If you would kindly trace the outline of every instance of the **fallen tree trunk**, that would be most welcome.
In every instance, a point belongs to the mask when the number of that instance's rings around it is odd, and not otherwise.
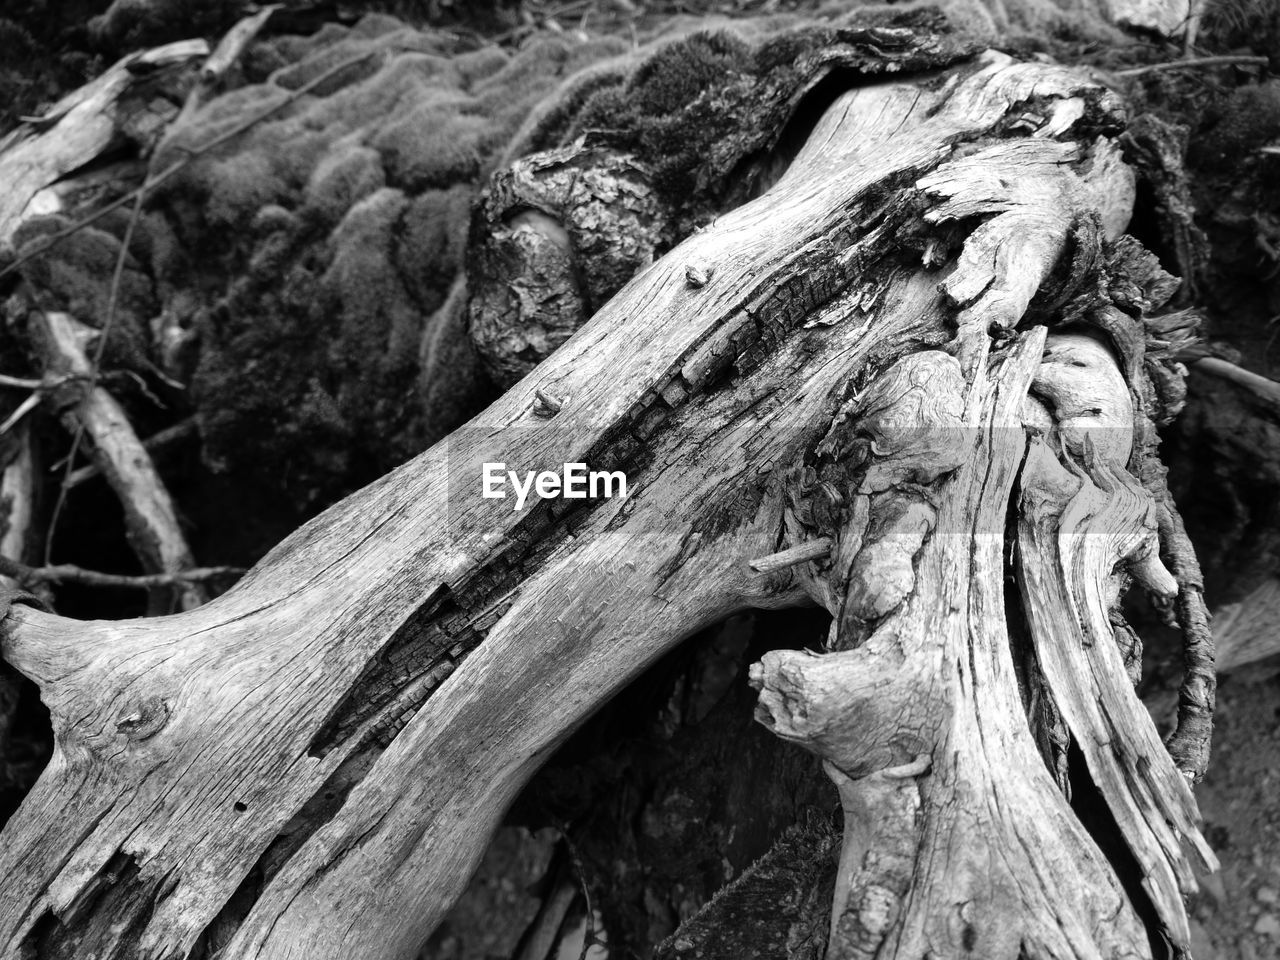
[[[1128,573],[1162,598],[1196,593],[1157,560],[1161,508],[1147,427],[1163,408],[1144,371],[1163,357],[1148,348],[1143,313],[1160,305],[1163,274],[1122,234],[1132,208],[1132,179],[1115,142],[1125,120],[1115,95],[1069,69],[988,54],[943,74],[856,87],[835,98],[780,181],[646,268],[564,345],[467,427],[297,531],[224,597],[180,615],[141,621],[77,623],[16,604],[3,620],[3,657],[38,683],[54,719],[56,755],[3,834],[0,951],[16,956],[289,958],[411,957],[465,883],[505,807],[551,749],[608,698],[686,635],[739,609],[817,602],[833,613],[832,654],[769,657],[756,671],[765,722],[826,758],[846,810],[845,843],[832,918],[831,956],[1148,957],[1157,933],[1184,954],[1189,941],[1181,897],[1194,888],[1182,841],[1208,860],[1190,791],[1131,691],[1112,603]],[[626,498],[531,502],[482,497],[486,463],[528,472],[577,464],[626,474]],[[1114,815],[1122,840],[1091,837],[1064,794],[1072,763]],[[1180,740],[1178,760],[1189,777],[1203,771],[1206,736]],[[787,554],[788,568],[761,559],[827,537],[830,547]],[[883,30],[884,44],[910,44],[910,34]],[[1212,694],[1189,711],[1203,723]],[[1078,332],[1046,334],[1067,319]]]

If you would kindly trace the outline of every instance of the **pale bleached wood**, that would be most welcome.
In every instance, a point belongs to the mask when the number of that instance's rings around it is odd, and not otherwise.
[[[1143,884],[1177,945],[1184,948],[1191,942],[1182,900],[1196,889],[1192,870],[1183,853],[1184,842],[1194,848],[1203,865],[1216,869],[1216,861],[1199,832],[1195,800],[1128,681],[1110,622],[1109,582],[1113,569],[1156,537],[1155,508],[1149,494],[1116,463],[1090,451],[1085,474],[1060,464],[1047,445],[1038,441],[1032,448],[1023,474],[1019,552],[1019,580],[1039,661],[1054,692],[1055,699],[1144,875]]]
[[[752,670],[761,692],[760,720],[824,757],[853,824],[847,826],[827,956],[1147,957],[1139,916],[1099,850],[1080,828],[1019,713],[1021,684],[1009,648],[1002,549],[1015,478],[1028,453],[1025,428],[1044,433],[1069,461],[1126,463],[1134,445],[1129,386],[1110,352],[1090,336],[1014,332],[1059,256],[1074,218],[1092,215],[1112,240],[1124,230],[1133,198],[1132,179],[1116,153],[1098,145],[1088,170],[1075,167],[1081,146],[1031,137],[966,152],[918,181],[935,203],[923,216],[936,224],[983,215],[940,288],[959,309],[955,357],[917,353],[890,367],[863,389],[845,416],[871,438],[828,570],[804,568],[811,595],[833,613],[833,654],[776,652]],[[1049,655],[1042,663],[1050,695],[1058,701],[1141,868],[1164,935],[1181,951],[1191,943],[1182,897],[1195,888],[1180,843],[1189,843],[1210,867],[1214,860],[1198,831],[1196,804],[1131,688],[1108,622],[1111,577],[1118,561],[1133,558],[1148,581],[1167,594],[1173,579],[1153,553],[1155,505],[1131,477],[1137,492],[1098,528],[1079,538],[1066,566],[1041,553],[1018,567],[1038,652],[1082,640],[1053,633],[1085,620],[1094,652],[1066,669]],[[1093,676],[1102,686],[1104,721],[1086,717],[1079,686]],[[907,781],[885,775],[923,752],[933,763]],[[1047,113],[1044,130],[1081,113],[1064,97]],[[1151,522],[1146,534],[1113,555],[1134,517]],[[825,444],[836,451],[853,439],[834,429]],[[800,518],[791,526],[795,540],[814,535]],[[1002,333],[1015,347],[993,346],[988,334]],[[1054,588],[1073,598],[1069,604],[1051,602]]]
[[[4,453],[4,462],[0,464],[0,556],[22,563],[28,562],[36,557],[37,526],[36,507],[38,500],[37,450],[29,422],[20,422],[10,429],[6,436],[0,439],[0,452]],[[0,584],[16,585],[7,578],[0,578]]]
[[[67,389],[80,392],[79,398],[67,411],[70,432],[85,431],[95,465],[106,477],[123,507],[128,539],[144,568],[150,573],[171,574],[196,566],[181,529],[174,504],[150,457],[118,402],[98,383],[85,346],[101,334],[62,312],[33,313],[34,339],[43,348],[46,376],[67,379]],[[179,609],[190,609],[208,600],[208,593],[200,583],[188,582],[173,586]]]
[[[18,226],[28,217],[27,207],[35,196],[105,152],[117,138],[120,119],[116,111],[135,80],[133,70],[181,64],[207,55],[210,49],[204,40],[185,40],[126,56],[94,81],[63,98],[41,117],[29,120],[0,141],[0,168],[6,188],[0,194],[0,244],[9,244]]]
[[[1066,248],[1076,213],[1122,228],[1113,200],[1131,181],[1113,141],[1078,128],[1085,96],[1102,114],[1117,105],[1078,72],[991,53],[945,77],[866,84],[838,96],[778,183],[645,269],[554,354],[452,437],[312,521],[274,550],[227,595],[182,615],[143,621],[75,623],[19,606],[2,622],[0,653],[39,684],[55,724],[56,754],[0,843],[0,952],[31,950],[110,958],[184,957],[216,926],[221,960],[411,958],[462,888],[508,803],[555,746],[614,693],[692,631],[744,607],[820,602],[835,615],[835,639],[863,645],[827,656],[773,654],[757,675],[775,729],[817,748],[847,780],[879,779],[840,790],[851,812],[886,790],[903,803],[848,856],[831,956],[1148,957],[1147,935],[1104,857],[1059,792],[1028,730],[1005,625],[1003,544],[1007,508],[1027,441],[1020,410],[1039,368],[1045,329],[1015,330],[1019,314]],[[481,499],[481,463],[531,469],[576,462],[629,471],[629,496],[568,511],[559,503],[513,512],[510,501]],[[980,223],[962,252],[919,259],[894,247],[912,230]],[[747,561],[816,535],[836,541],[829,560],[761,575]],[[1034,96],[1052,107],[1038,125],[993,144],[989,134]],[[843,491],[808,471],[815,462],[853,484]],[[982,308],[1010,332],[992,347]],[[687,282],[691,262],[707,277],[701,287]],[[263,887],[240,886],[257,867]]]
[[[1270,406],[1273,411],[1280,413],[1280,383],[1274,380],[1243,368],[1238,365],[1216,357],[1204,357],[1195,362],[1196,369],[1230,381],[1243,387]]]
[[[1213,627],[1218,646],[1218,669],[1220,673],[1229,673],[1280,653],[1280,579],[1273,577],[1265,581],[1239,601],[1216,608],[1214,615]]]
[[[940,492],[935,532],[915,559],[915,588],[859,648],[818,656],[780,651],[768,655],[753,673],[762,690],[758,715],[772,730],[821,754],[834,768],[847,807],[875,799],[901,811],[894,820],[881,820],[837,881],[837,900],[847,906],[834,920],[828,956],[846,958],[879,956],[1090,957],[1148,956],[1141,923],[1100,850],[1080,825],[1039,756],[1023,716],[1008,645],[1002,592],[1004,515],[1026,444],[1019,410],[1040,362],[1042,329],[1020,337],[1017,347],[977,381],[969,403],[975,425],[961,461]],[[920,752],[933,757],[929,771],[885,784],[884,777]]]
[[[826,558],[831,553],[832,541],[828,538],[821,538],[760,558],[750,561],[750,566],[756,573],[775,573],[797,564]]]
[[[237,22],[222,38],[201,66],[201,79],[206,85],[218,81],[238,61],[245,50],[254,40],[276,10],[281,9],[282,4],[269,4],[263,6],[255,12]]]
[[[172,446],[198,438],[198,425],[195,418],[191,417],[158,431],[142,440],[142,445],[149,455],[167,449]],[[95,462],[75,469],[66,477],[65,483],[68,489],[73,488],[101,474],[101,469]],[[66,465],[54,463],[54,469]]]

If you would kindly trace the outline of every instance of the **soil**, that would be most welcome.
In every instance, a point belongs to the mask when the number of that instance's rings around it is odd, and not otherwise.
[[[1196,793],[1205,822],[1205,836],[1221,860],[1222,868],[1218,875],[1202,878],[1202,893],[1190,904],[1197,942],[1195,960],[1268,960],[1280,955],[1280,789],[1280,664],[1272,667],[1255,667],[1247,676],[1226,678],[1220,683],[1212,767]]]

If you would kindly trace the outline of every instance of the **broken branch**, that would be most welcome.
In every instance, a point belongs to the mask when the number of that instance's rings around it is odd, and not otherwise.
[[[94,336],[104,336],[62,312],[33,312],[33,321],[45,358],[46,368],[55,375],[69,373],[86,379],[87,383],[75,389],[78,399],[66,408],[72,434],[82,433],[93,441],[93,457],[123,504],[131,543],[145,567],[158,574],[172,574],[195,566],[169,494],[118,402],[94,382],[94,368],[85,353],[85,342]],[[208,600],[199,584],[185,581],[176,588],[181,607],[187,610]]]
[[[1113,76],[1129,78],[1155,73],[1224,66],[1257,66],[1264,67],[1270,62],[1266,56],[1232,55],[1224,55],[1182,59],[1116,71]]]
[[[750,568],[758,573],[773,573],[801,563],[822,559],[830,554],[833,542],[830,537],[823,537],[789,548],[785,550],[749,561]]]

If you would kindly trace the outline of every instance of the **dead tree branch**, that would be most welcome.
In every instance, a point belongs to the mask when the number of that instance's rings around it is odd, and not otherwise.
[[[835,95],[778,182],[649,265],[491,407],[449,438],[304,526],[219,599],[172,617],[80,624],[16,604],[0,624],[0,654],[39,685],[57,731],[56,757],[8,826],[0,850],[0,951],[126,958],[188,956],[218,923],[224,960],[412,958],[461,889],[505,809],[548,753],[624,685],[692,632],[745,608],[818,603],[833,615],[828,652],[775,651],[754,669],[765,724],[824,758],[847,814],[829,957],[1150,958],[1153,937],[1188,949],[1189,851],[1211,863],[1190,789],[1136,698],[1111,628],[1111,602],[1130,569],[1156,592],[1172,590],[1155,554],[1157,501],[1131,470],[1146,371],[1105,347],[1104,303],[1076,303],[1075,330],[1054,329],[1071,294],[1101,289],[1098,257],[1120,272],[1135,183],[1117,141],[1126,117],[1116,96],[1074,70],[987,53],[939,78],[892,73]],[[1053,772],[1073,760],[1042,753],[1044,719],[1023,701],[1028,677],[1054,706],[1141,872],[1141,901],[1076,815]],[[485,464],[527,471],[579,465],[627,475],[627,496],[579,500],[482,496]],[[809,562],[754,571],[749,562],[804,543]],[[871,39],[900,53],[924,42],[909,30],[883,30]],[[1033,636],[1020,641],[1008,619],[1019,606]],[[1140,315],[1114,320],[1144,344]],[[1069,250],[1102,251],[1075,263]]]

